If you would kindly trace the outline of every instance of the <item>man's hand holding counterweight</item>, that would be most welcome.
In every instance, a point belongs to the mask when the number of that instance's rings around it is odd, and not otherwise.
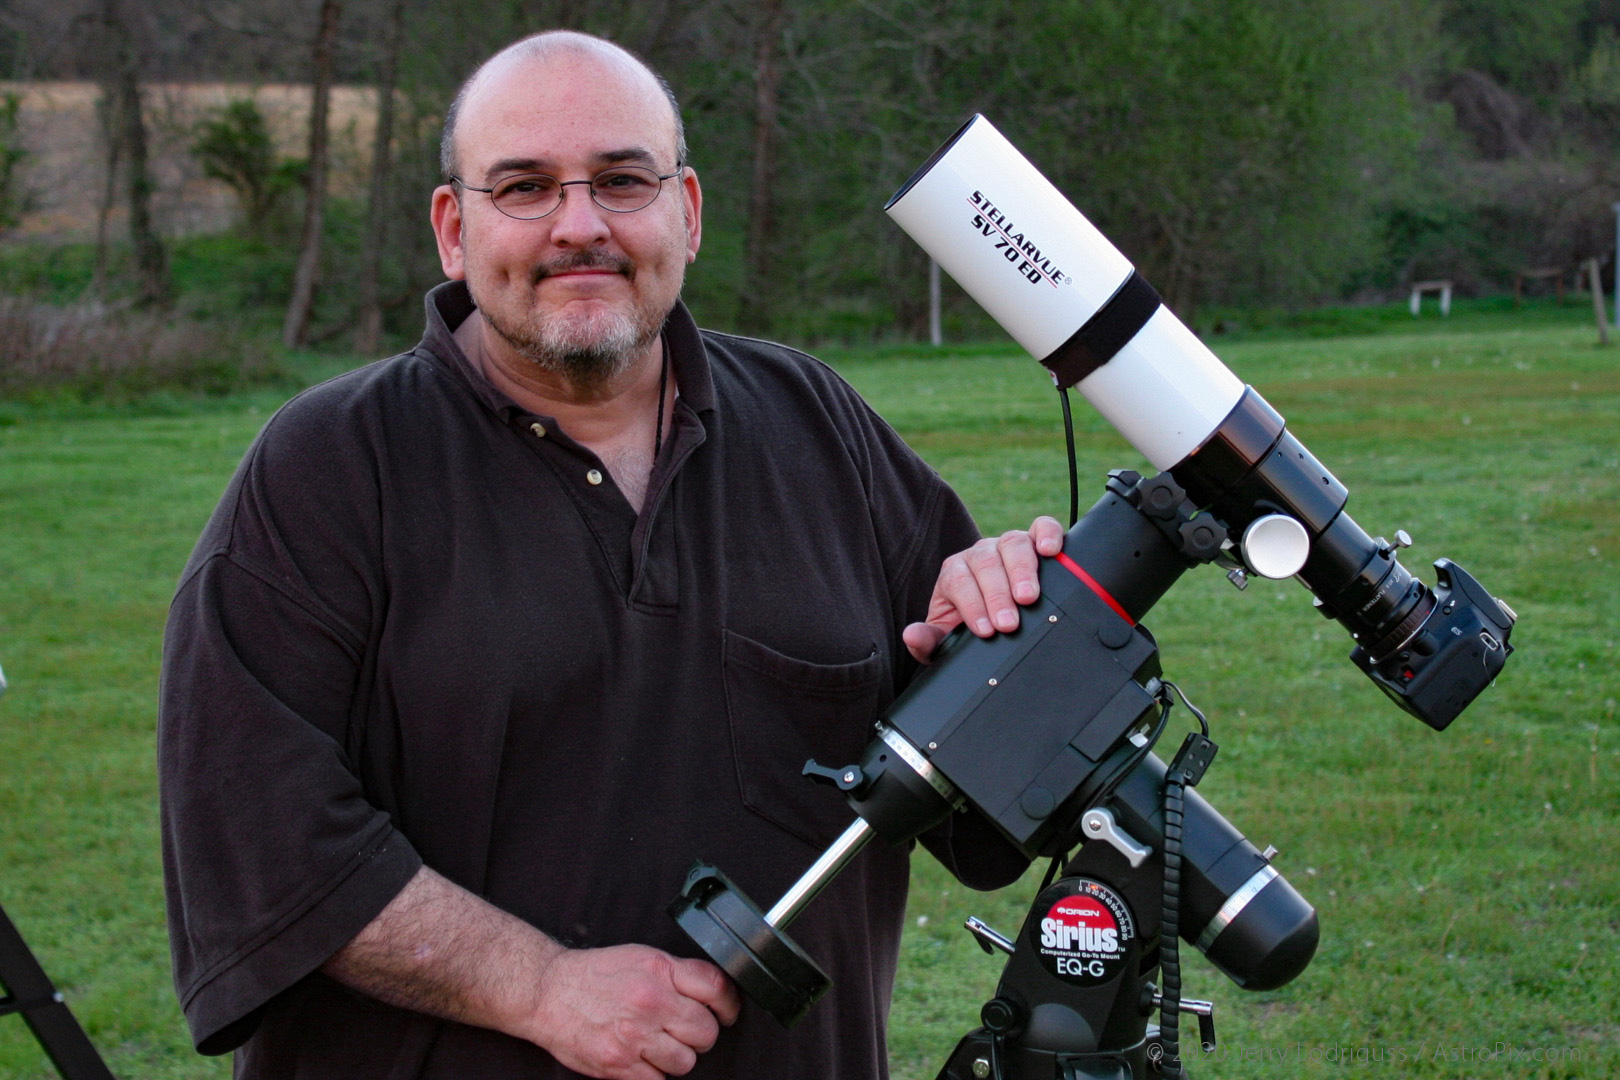
[[[704,961],[680,958],[637,944],[574,951],[424,867],[373,922],[322,968],[327,975],[391,1004],[509,1034],[543,1047],[567,1067],[603,1080],[658,1080],[665,1075],[685,1075],[737,1015],[741,1004],[735,988],[719,969]]]

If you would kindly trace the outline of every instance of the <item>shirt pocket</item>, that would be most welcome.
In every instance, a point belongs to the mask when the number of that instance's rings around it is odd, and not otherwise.
[[[888,665],[874,645],[866,658],[847,663],[825,664],[796,659],[730,630],[723,630],[723,674],[733,754],[743,803],[751,811],[820,851],[839,836],[856,819],[838,791],[801,775],[805,763],[810,757],[831,768],[856,763],[871,736]]]

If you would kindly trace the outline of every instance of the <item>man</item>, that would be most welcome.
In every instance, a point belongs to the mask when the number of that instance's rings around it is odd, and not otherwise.
[[[794,936],[834,974],[836,988],[790,1033],[744,1002],[663,913],[693,858],[722,861],[750,896],[775,897],[850,820],[841,800],[797,778],[804,759],[853,760],[879,714],[947,630],[965,618],[980,635],[1017,626],[1017,603],[1035,599],[1035,554],[1059,550],[1056,522],[981,542],[957,499],[835,375],[792,349],[697,330],[677,294],[700,244],[702,196],[667,88],[629,53],[586,35],[553,32],[510,46],[471,77],[446,122],[446,183],[433,194],[432,220],[448,282],[429,294],[427,332],[416,350],[301,394],[269,423],[234,477],[181,579],[166,638],[160,728],[166,877],[177,988],[200,1050],[237,1052],[238,1077],[876,1077],[886,1074],[883,1035],[905,895],[907,852],[869,848],[795,924]],[[926,841],[967,882],[997,886],[1023,866],[983,825],[961,817]]]

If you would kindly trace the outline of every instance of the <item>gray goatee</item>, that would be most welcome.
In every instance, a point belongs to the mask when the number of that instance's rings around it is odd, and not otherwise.
[[[561,314],[535,315],[514,327],[489,319],[490,326],[518,353],[542,369],[566,378],[574,387],[587,392],[605,385],[624,372],[647,348],[660,331],[667,313],[654,313],[635,308],[631,313],[615,310],[591,315],[569,316]],[[635,265],[626,257],[605,252],[587,250],[556,258],[536,268],[534,284],[554,274],[585,268],[609,269],[634,279]]]

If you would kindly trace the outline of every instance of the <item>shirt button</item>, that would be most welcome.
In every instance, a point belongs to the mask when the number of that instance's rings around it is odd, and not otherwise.
[[[598,469],[591,469],[586,474],[587,481],[592,485],[600,485],[603,480],[603,475]]]
[[[543,424],[536,422],[530,425],[531,432],[538,438],[544,438],[547,433],[546,429]]]

